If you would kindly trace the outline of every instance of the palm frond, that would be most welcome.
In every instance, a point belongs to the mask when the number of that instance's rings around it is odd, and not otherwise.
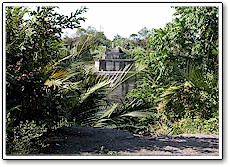
[[[82,94],[81,97],[80,103],[81,103],[87,99],[91,94],[100,89],[104,87],[105,87],[105,86],[110,84],[110,82],[105,80],[105,81],[100,82],[95,85],[87,90],[87,92]]]
[[[152,115],[152,112],[144,112],[138,111],[134,111],[132,112],[131,112],[121,115],[121,117],[127,116],[130,117],[136,117],[141,118],[148,117]]]
[[[53,86],[56,87],[60,87],[62,85],[62,81],[59,79],[52,80],[48,79],[47,79],[44,84],[45,85],[49,87]]]
[[[106,118],[104,117],[110,118],[111,114],[114,112],[118,105],[116,102],[114,105],[113,103],[113,106],[108,110],[104,112],[104,114],[99,118],[101,119]]]
[[[60,71],[52,75],[50,78],[57,78],[64,75],[65,73],[65,71],[64,70],[60,70]]]
[[[193,65],[191,65],[187,64],[187,67],[185,69],[181,70],[180,71],[182,75],[196,87],[202,90],[204,90],[208,92],[208,93],[212,93],[212,89],[209,87],[208,80],[206,77],[207,74],[204,74],[201,69],[198,68]]]
[[[160,96],[160,98],[164,99],[165,98],[176,93],[182,86],[184,84],[180,84],[174,83],[171,85],[167,87],[169,88],[166,88]]]
[[[141,64],[137,63],[135,64],[135,68],[136,69],[132,70],[134,66],[133,64],[126,65],[124,69],[119,71],[118,73],[111,77],[111,79],[110,79],[112,84],[111,85],[111,91],[112,91],[117,87],[126,81],[130,78],[134,76],[138,73],[139,73],[145,69],[147,67]]]

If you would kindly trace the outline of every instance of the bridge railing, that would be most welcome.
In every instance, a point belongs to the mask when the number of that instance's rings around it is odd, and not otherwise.
[[[134,67],[135,61],[136,60],[124,59],[103,59],[95,61],[95,67],[96,67],[98,71],[119,71],[124,69],[125,67],[125,66],[129,65],[133,65]]]

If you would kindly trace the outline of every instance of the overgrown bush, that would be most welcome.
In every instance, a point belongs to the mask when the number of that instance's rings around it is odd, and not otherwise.
[[[84,18],[76,16],[86,11],[86,8],[82,8],[74,13],[70,16],[61,15],[55,12],[55,7],[39,7],[35,10],[30,10],[29,8],[8,6],[5,10],[6,16],[6,99],[6,111],[9,111],[6,122],[8,128],[6,132],[7,140],[7,148],[6,152],[9,154],[25,154],[29,153],[31,145],[29,144],[33,138],[34,139],[40,136],[47,129],[54,125],[64,117],[69,116],[63,103],[63,99],[69,96],[64,92],[59,90],[59,88],[55,86],[49,86],[44,83],[62,69],[56,66],[59,60],[65,57],[61,49],[64,48],[61,42],[62,28],[78,28],[80,21],[84,21]],[[16,105],[18,109],[12,110]]]
[[[192,119],[193,118],[185,118],[180,120],[174,124],[169,134],[177,135],[180,134],[219,134],[219,119],[218,115],[215,115],[214,117],[207,120],[203,119],[198,116]]]
[[[143,129],[144,133],[160,134],[197,133],[218,133],[218,120],[219,112],[218,103],[219,101],[218,90],[218,22],[219,16],[217,7],[175,7],[176,11],[172,23],[168,23],[163,29],[154,29],[149,34],[145,41],[148,45],[143,48],[137,48],[133,50],[136,55],[137,61],[148,66],[142,73],[138,75],[137,88],[130,92],[128,97],[134,100],[125,104],[120,115],[115,123],[117,127],[121,125],[134,132]],[[128,119],[124,118],[122,119],[121,115],[127,115]],[[132,52],[129,49],[128,53]]]
[[[38,141],[39,137],[43,135],[43,133],[47,131],[47,129],[43,123],[43,126],[40,122],[40,125],[34,121],[29,122],[27,119],[25,122],[21,121],[18,126],[12,126],[12,123],[15,121],[10,118],[10,113],[8,113],[6,119],[6,124],[7,122],[6,129],[7,134],[6,139],[6,154],[20,155],[24,155],[38,151],[37,150],[36,146],[35,148],[35,144],[38,145],[42,145],[42,141]],[[37,142],[33,144],[33,140]]]

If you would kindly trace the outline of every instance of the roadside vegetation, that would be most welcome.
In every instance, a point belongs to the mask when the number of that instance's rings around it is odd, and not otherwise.
[[[35,10],[23,7],[7,7],[5,11],[6,18],[5,22],[6,44],[6,67],[5,71],[6,77],[6,102],[5,106],[6,134],[6,153],[16,155],[35,154],[42,148],[47,147],[44,143],[45,136],[63,126],[84,126],[103,127],[129,130],[133,133],[141,135],[171,135],[189,133],[219,134],[219,90],[218,41],[219,37],[218,30],[218,7],[175,7],[176,11],[173,21],[169,23],[162,29],[150,29],[144,28],[135,34],[131,34],[129,38],[125,38],[118,35],[111,41],[101,32],[92,27],[85,29],[80,27],[81,22],[86,20],[82,15],[90,9],[83,7],[77,10],[69,16],[61,15],[55,12],[55,7],[39,7]],[[131,71],[131,67],[126,67],[121,74],[108,78],[104,76],[98,76],[94,74],[94,60],[101,58],[107,48],[111,48],[113,42],[114,47],[122,49],[127,59],[135,59],[136,63],[135,69]],[[127,94],[125,102],[121,103],[113,102],[107,98],[107,94],[114,90],[119,85],[135,74],[137,87]],[[65,28],[77,29],[74,37],[61,37]]]

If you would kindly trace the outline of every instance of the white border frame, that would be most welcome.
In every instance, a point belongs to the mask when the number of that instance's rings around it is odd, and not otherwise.
[[[222,131],[223,125],[223,114],[222,116],[223,110],[223,98],[222,94],[223,78],[222,70],[223,68],[222,64],[223,60],[223,26],[223,21],[222,23],[223,17],[223,7],[221,2],[217,3],[209,2],[194,2],[196,3],[188,2],[184,2],[180,3],[170,2],[173,4],[169,6],[215,6],[219,7],[219,155],[217,156],[79,156],[81,155],[73,156],[66,156],[64,155],[58,156],[7,156],[5,153],[6,146],[3,144],[3,155],[3,159],[87,159],[91,159],[89,160],[96,159],[223,159],[222,151],[223,153],[223,139]],[[15,3],[8,2],[4,3],[2,8],[3,12],[3,32],[2,36],[3,36],[2,46],[5,45],[5,21],[4,23],[5,17],[5,6],[33,6],[37,5],[37,6],[41,5],[46,6],[58,6],[56,3],[51,2],[47,4],[45,0],[44,3],[37,2],[31,3],[26,3],[14,2]],[[80,3],[76,2],[66,3],[59,1],[58,0],[58,4],[67,4],[69,5],[74,4],[78,4],[83,6],[89,4],[95,4],[96,6],[111,5],[112,3],[108,2],[100,3]],[[138,2],[139,3],[131,2],[126,3],[122,2],[120,3],[116,1],[114,4],[120,6],[120,5],[129,7],[130,5],[134,5],[141,6],[142,3]],[[6,60],[5,53],[5,47],[3,47],[3,55],[2,59],[3,65],[3,74],[2,79],[5,84],[5,58]],[[150,2],[146,1],[148,2],[143,3],[145,7],[149,3],[158,5],[163,6],[168,6],[169,2]],[[6,88],[4,83],[2,92],[3,96],[3,103],[2,105],[4,109],[6,100],[5,97],[5,92]],[[3,124],[3,130],[5,130],[5,111],[3,111],[3,118],[2,116]],[[5,134],[2,130],[3,138],[3,142],[5,144]]]

